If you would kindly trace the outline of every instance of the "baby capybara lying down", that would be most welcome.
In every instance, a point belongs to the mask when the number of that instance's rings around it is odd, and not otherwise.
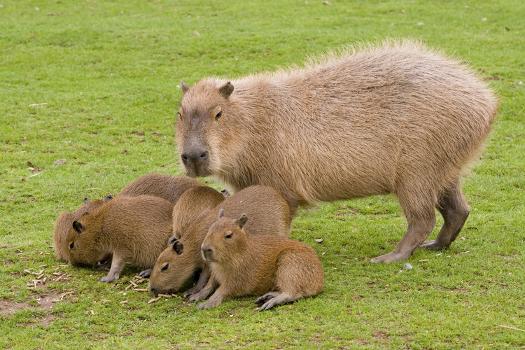
[[[171,176],[152,173],[145,175],[128,184],[118,195],[134,196],[143,195],[150,195],[162,198],[170,202],[174,205],[182,194],[188,189],[200,185],[195,179],[183,176]],[[101,205],[106,201],[111,200],[112,196],[110,195],[101,200],[89,200],[86,198],[80,208],[72,212],[64,212],[60,214],[55,223],[53,236],[54,240],[55,255],[60,260],[69,261],[69,243],[65,238],[69,230],[72,226],[73,221],[78,220],[87,212],[91,211]]]
[[[218,203],[216,207],[206,210],[188,225],[172,240],[170,245],[159,256],[153,269],[150,280],[150,289],[154,294],[163,293],[174,293],[182,290],[197,272],[201,271],[198,284],[186,295],[190,296],[204,286],[208,279],[209,273],[206,265],[200,253],[202,243],[210,227],[216,220],[220,208],[225,210],[226,215],[238,216],[245,212],[252,218],[245,228],[253,235],[263,234],[285,236],[289,234],[291,220],[290,211],[287,203],[284,199],[275,189],[264,186],[252,186],[238,192]],[[201,191],[199,195],[187,195],[188,199],[203,201],[216,197],[211,191]],[[188,194],[197,190],[190,189]]]
[[[66,236],[68,244],[70,262],[74,265],[94,265],[111,255],[111,268],[107,275],[100,280],[103,282],[110,282],[119,278],[121,272],[126,264],[147,269],[153,267],[158,256],[166,246],[172,231],[172,203],[162,198],[148,195],[142,195],[133,197],[120,195],[83,214],[79,219],[74,221]]]
[[[211,78],[203,79],[191,87],[181,84],[183,95],[176,125],[176,140],[182,163],[189,176],[216,176],[235,190],[258,184],[273,187],[283,194],[293,208],[297,205],[392,193],[396,195],[408,222],[407,233],[392,252],[375,258],[373,262],[391,262],[406,259],[419,246],[435,249],[447,248],[458,234],[469,214],[469,208],[462,193],[460,178],[470,162],[478,156],[495,120],[498,102],[492,91],[465,65],[426,48],[419,43],[406,42],[390,42],[358,50],[349,50],[311,63],[302,68],[255,74],[235,80]],[[445,220],[436,240],[424,243],[435,225],[436,207]]]
[[[226,298],[254,295],[261,296],[255,301],[259,306],[259,310],[266,310],[281,304],[292,302],[298,299],[319,294],[323,288],[323,271],[320,261],[312,248],[303,243],[274,235],[252,235],[243,229],[249,218],[244,214],[237,220],[224,217],[223,209],[219,213],[219,219],[210,228],[202,244],[201,249],[202,254],[211,271],[211,277],[207,285],[195,296],[193,300],[201,300],[213,293],[206,302],[199,304],[199,308],[209,308],[217,306]]]

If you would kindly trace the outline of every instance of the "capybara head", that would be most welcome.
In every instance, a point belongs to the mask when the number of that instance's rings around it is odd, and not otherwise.
[[[70,260],[69,248],[67,240],[67,235],[75,220],[79,220],[81,216],[101,206],[104,202],[113,198],[108,195],[102,200],[90,200],[85,197],[83,204],[75,212],[64,212],[60,214],[55,223],[53,237],[54,241],[55,255],[59,260],[68,261]]]
[[[183,289],[191,283],[199,269],[199,262],[200,258],[198,248],[197,249],[190,244],[185,246],[183,242],[175,238],[171,238],[168,246],[159,256],[151,272],[149,284],[151,292],[156,295],[160,293],[165,294],[175,293]]]
[[[235,253],[242,252],[246,247],[247,234],[243,228],[249,218],[244,213],[237,219],[235,219],[224,217],[224,211],[222,208],[219,212],[219,218],[215,223],[210,226],[206,237],[201,246],[201,253],[204,260],[208,262],[223,262],[234,258]]]
[[[226,146],[224,139],[219,143],[221,132],[228,120],[228,114],[232,113],[230,97],[234,90],[234,86],[229,82],[222,82],[211,79],[201,81],[190,88],[181,82],[181,88],[184,93],[176,124],[176,140],[182,163],[186,170],[187,175],[193,177],[210,175],[217,166],[218,157],[214,154],[221,146]],[[235,140],[230,140],[226,142],[235,142]]]
[[[223,194],[208,186],[198,186],[186,190],[180,197],[173,209],[173,234],[175,238],[180,239],[191,224],[206,211],[215,207],[225,199]]]
[[[73,221],[65,239],[70,259],[71,264],[79,266],[94,266],[99,262],[107,259],[110,254],[104,247],[103,242],[103,238],[101,234],[102,230],[102,216],[98,215],[99,209],[95,209],[94,211],[86,212],[77,220]]]

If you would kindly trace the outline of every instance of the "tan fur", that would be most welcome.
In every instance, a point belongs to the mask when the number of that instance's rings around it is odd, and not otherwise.
[[[217,289],[207,302],[199,306],[205,308],[217,306],[226,298],[255,295],[269,294],[258,301],[261,306],[261,310],[268,309],[276,305],[294,301],[300,298],[316,295],[322,291],[323,285],[323,271],[320,261],[312,248],[300,242],[273,235],[255,235],[247,234],[239,220],[223,217],[214,223],[210,228],[205,239],[202,244],[202,249],[209,264],[213,281],[209,283],[218,285]]]
[[[186,191],[182,194],[173,209],[173,235],[179,240],[181,237],[191,224],[195,222],[198,217],[204,212],[215,207],[224,200],[224,195],[210,187],[206,186],[197,186]]]
[[[69,250],[71,263],[75,265],[93,265],[109,256],[112,256],[112,263],[110,271],[103,281],[108,282],[118,278],[125,264],[130,264],[137,267],[150,268],[155,264],[156,259],[165,247],[171,234],[172,224],[172,203],[159,197],[144,195],[134,197],[124,196],[118,196],[92,211],[85,214],[77,221],[84,227],[79,234],[72,226],[68,232],[67,238],[68,248],[72,243],[74,248]]]
[[[150,195],[159,197],[169,201],[173,204],[177,202],[179,198],[186,190],[199,185],[198,180],[183,176],[171,176],[152,173],[140,177],[127,185],[118,195],[133,196],[146,195]],[[65,238],[73,222],[81,217],[85,213],[94,209],[103,203],[103,200],[96,200],[92,201],[87,201],[79,208],[73,212],[63,212],[57,219],[55,223],[53,236],[54,240],[55,255],[60,260],[69,261],[69,248]]]
[[[196,271],[205,269],[205,265],[200,253],[201,245],[211,225],[217,219],[220,208],[224,209],[225,214],[231,216],[237,216],[245,212],[252,218],[245,228],[252,234],[272,234],[282,236],[288,236],[290,228],[291,218],[287,203],[277,191],[269,187],[263,186],[251,186],[227,198],[214,208],[203,213],[189,225],[180,239],[183,249],[182,254],[177,254],[171,246],[165,249],[157,259],[150,278],[150,289],[155,292],[176,292],[182,289]],[[161,270],[166,263],[168,268]]]
[[[129,184],[118,194],[121,195],[131,196],[146,195],[150,195],[159,197],[174,203],[176,203],[182,194],[189,189],[200,185],[197,180],[184,176],[172,176],[152,173],[140,177]]]
[[[391,193],[396,194],[409,222],[409,231],[394,253],[377,261],[393,261],[406,258],[425,238],[434,226],[434,207],[441,209],[446,222],[434,247],[446,247],[455,238],[468,214],[468,206],[462,197],[459,178],[469,162],[479,154],[496,115],[497,101],[491,90],[466,66],[427,49],[420,44],[403,41],[332,55],[299,69],[259,74],[231,81],[234,89],[229,97],[220,92],[228,80],[211,78],[201,80],[183,95],[175,140],[181,153],[194,149],[208,152],[205,160],[187,171],[189,175],[214,175],[236,190],[255,184],[272,186],[281,192],[292,205]]]

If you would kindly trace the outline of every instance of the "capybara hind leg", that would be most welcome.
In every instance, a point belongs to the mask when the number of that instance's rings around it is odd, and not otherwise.
[[[265,303],[272,298],[273,298],[279,294],[281,294],[278,292],[269,292],[256,299],[255,303],[259,306],[260,306]]]
[[[289,303],[290,303],[300,298],[300,296],[295,296],[285,293],[280,293],[268,300],[257,309],[260,311],[268,310],[276,306]]]
[[[448,248],[450,245],[456,238],[463,226],[469,214],[469,207],[458,184],[453,186],[453,187],[445,191],[440,198],[437,207],[444,219],[444,223],[436,239],[434,240],[425,242],[421,246],[428,249],[432,249],[436,250]]]
[[[395,250],[387,254],[376,257],[370,261],[374,263],[389,263],[407,259],[417,247],[423,243],[435,226],[435,213],[433,196],[430,195],[425,198],[418,197],[410,198],[399,194],[400,203],[404,210],[408,223],[408,228],[406,234],[398,244]]]

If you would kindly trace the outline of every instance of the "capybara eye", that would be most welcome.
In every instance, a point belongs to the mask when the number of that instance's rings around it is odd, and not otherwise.
[[[71,242],[69,245],[69,249],[74,249],[74,242]]]
[[[168,268],[169,267],[169,263],[166,263],[162,265],[161,270],[162,271],[166,271]]]
[[[215,116],[215,120],[217,121],[222,115],[222,111],[219,111]]]
[[[233,232],[229,231],[225,234],[224,238],[225,237],[227,239],[228,239],[232,238],[233,234]]]

